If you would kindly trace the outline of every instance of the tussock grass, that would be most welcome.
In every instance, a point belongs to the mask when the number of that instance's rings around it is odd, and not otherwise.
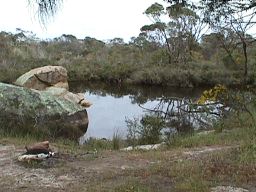
[[[121,147],[123,143],[122,140],[122,138],[118,131],[117,131],[115,132],[114,133],[112,139],[112,149],[115,150],[119,150]]]

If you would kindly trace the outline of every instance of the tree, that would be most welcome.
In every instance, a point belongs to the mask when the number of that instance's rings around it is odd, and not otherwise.
[[[213,33],[215,32],[208,34],[204,34],[202,37],[201,42],[200,44],[202,48],[202,52],[204,59],[209,60],[220,52],[222,47],[221,48],[221,44],[220,39],[223,39],[223,34],[219,33]]]
[[[171,58],[171,46],[169,42],[169,37],[167,33],[167,24],[161,21],[161,16],[165,14],[164,8],[161,4],[157,3],[155,3],[146,9],[145,14],[152,20],[153,24],[149,25],[146,25],[141,28],[141,31],[149,34],[149,38],[154,41],[156,42],[165,43],[166,47],[167,47],[167,51],[169,54],[169,58]]]
[[[54,16],[61,5],[62,4],[62,0],[28,0],[30,6],[35,6],[40,20],[44,25],[45,23],[49,18],[50,17]]]
[[[232,7],[241,10],[249,10],[256,7],[256,2],[251,0],[201,0],[201,3],[205,4],[208,11],[211,12],[215,12],[216,10],[225,9],[228,7]],[[172,4],[178,4],[184,6],[188,6],[186,5],[192,4],[193,0],[163,0],[165,1]]]
[[[159,43],[166,46],[166,49],[169,56],[169,63],[180,63],[187,64],[187,62],[191,60],[193,52],[197,46],[199,38],[201,37],[203,31],[207,25],[203,22],[199,15],[195,11],[195,7],[190,6],[184,7],[183,5],[175,4],[165,8],[161,4],[155,3],[148,8],[145,13],[152,21],[154,23],[150,25],[146,25],[141,28],[141,31],[146,32],[151,40]],[[161,20],[162,16],[169,16],[169,22],[165,22]]]
[[[248,79],[248,47],[251,43],[253,37],[248,35],[250,30],[256,22],[255,15],[256,17],[256,2],[251,0],[201,0],[199,8],[204,14],[203,21],[209,24],[212,30],[216,33],[220,33],[225,36],[218,36],[223,38],[218,40],[222,43],[222,47],[226,52],[228,54],[227,58],[235,65],[237,64],[236,60],[233,54],[234,51],[242,53],[244,70],[243,75],[243,80],[245,85]],[[194,7],[193,0],[163,0],[171,4],[170,8],[175,6],[182,8],[190,7]]]
[[[245,1],[229,1],[215,4],[215,5],[211,4],[207,1],[203,1],[202,5],[205,12],[205,21],[211,26],[212,30],[223,34],[227,37],[235,37],[233,38],[229,38],[230,41],[222,41],[223,47],[227,53],[231,61],[235,64],[237,64],[235,59],[232,54],[234,50],[242,52],[243,58],[243,63],[244,67],[243,78],[244,84],[246,84],[248,79],[248,46],[251,44],[252,40],[255,41],[252,36],[248,35],[250,29],[255,25],[256,21],[256,8],[252,2],[247,0]],[[213,11],[212,8],[216,8]],[[212,11],[207,11],[210,9]],[[229,44],[229,46],[226,45]]]

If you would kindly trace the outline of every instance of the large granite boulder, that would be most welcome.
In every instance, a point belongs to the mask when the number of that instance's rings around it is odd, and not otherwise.
[[[0,131],[9,132],[17,134],[26,134],[41,135],[54,138],[60,137],[73,139],[77,139],[87,131],[88,123],[88,118],[86,110],[81,106],[69,101],[69,100],[57,97],[43,91],[30,90],[30,89],[7,84],[0,83]]]
[[[58,66],[46,66],[42,67],[33,69],[19,77],[14,83],[16,85],[33,89],[40,90],[44,90],[48,87],[52,86],[64,88],[68,90],[68,80],[67,71],[64,67]]]
[[[80,105],[87,108],[91,106],[93,104],[84,98],[84,94],[80,93],[76,94],[68,91],[69,86],[68,85],[68,78],[67,71],[64,67],[58,66],[45,66],[43,67],[33,69],[19,77],[14,83],[16,85],[40,91],[43,91],[47,93],[51,94],[60,98],[66,99],[70,101]]]

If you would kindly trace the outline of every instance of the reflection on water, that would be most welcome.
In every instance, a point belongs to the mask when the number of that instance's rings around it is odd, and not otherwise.
[[[94,104],[88,109],[89,121],[89,127],[87,133],[87,137],[94,136],[92,137],[108,138],[112,138],[114,131],[118,131],[120,133],[125,136],[126,125],[125,120],[127,118],[140,117],[144,114],[144,110],[137,105],[131,102],[131,97],[128,95],[122,97],[116,98],[110,95],[100,96],[95,94],[91,94],[87,92],[85,95],[87,99],[91,101]],[[156,101],[149,101],[144,104],[151,109],[156,103]]]
[[[89,125],[86,137],[110,138],[113,136],[114,132],[118,131],[121,135],[126,136],[126,126],[125,119],[128,118],[129,119],[141,117],[146,113],[146,110],[140,107],[139,104],[145,108],[153,108],[159,104],[159,100],[162,100],[163,98],[174,97],[187,98],[191,99],[198,98],[201,90],[195,89],[185,89],[169,88],[159,87],[149,86],[151,87],[143,86],[122,86],[120,87],[111,85],[103,84],[93,84],[83,83],[70,83],[71,91],[76,92],[84,92],[87,99],[93,103],[91,107],[87,109],[89,118]]]

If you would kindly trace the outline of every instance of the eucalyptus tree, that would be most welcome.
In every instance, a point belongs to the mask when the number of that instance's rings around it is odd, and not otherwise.
[[[248,47],[251,43],[255,41],[254,34],[252,34],[252,29],[256,22],[256,1],[248,0],[201,0],[199,8],[203,13],[203,22],[208,23],[214,33],[218,33],[222,34],[222,35],[218,41],[220,42],[229,59],[234,65],[239,65],[242,61],[243,67],[243,80],[245,84],[248,79],[248,65],[249,61],[248,54]],[[174,6],[184,8],[189,7],[193,7],[193,0],[163,0],[169,3],[171,8]],[[235,58],[238,52],[244,58]]]
[[[256,4],[254,1],[248,0],[241,1],[237,0],[229,1],[223,2],[225,1],[218,2],[214,4],[210,1],[202,1],[202,5],[205,13],[205,22],[209,23],[213,31],[223,34],[222,45],[228,56],[234,65],[239,65],[239,63],[243,63],[243,81],[245,85],[248,80],[248,61],[249,63],[248,50],[249,46],[251,46],[252,42],[255,42],[255,34],[251,32],[256,23]],[[235,58],[233,52],[240,52],[243,58],[239,59]]]
[[[199,15],[201,14],[197,9],[198,7],[194,5],[192,6],[183,6],[179,5],[175,4],[177,5],[172,5],[168,7],[166,9],[170,19],[171,20],[168,25],[169,25],[169,31],[171,38],[172,43],[173,41],[173,47],[177,53],[177,59],[175,60],[182,61],[185,63],[191,59],[193,55],[193,52],[197,50],[199,41],[204,32],[206,32],[208,26],[204,23],[202,17]]]
[[[159,43],[165,45],[169,58],[169,63],[180,63],[187,64],[188,61],[191,60],[194,48],[197,47],[197,43],[202,34],[202,32],[207,26],[202,20],[200,16],[196,12],[196,6],[183,6],[178,4],[174,4],[165,8],[162,4],[155,3],[148,8],[144,13],[154,22],[150,25],[146,25],[141,28],[141,31],[146,32],[151,40]]]
[[[201,0],[201,4],[202,3],[205,5],[209,12],[214,12],[217,10],[224,9],[227,7],[232,7],[236,9],[245,10],[249,10],[255,7],[256,7],[256,2],[253,0]],[[194,0],[163,0],[165,1],[172,4],[178,4],[184,6],[186,6],[194,2],[192,1]]]

